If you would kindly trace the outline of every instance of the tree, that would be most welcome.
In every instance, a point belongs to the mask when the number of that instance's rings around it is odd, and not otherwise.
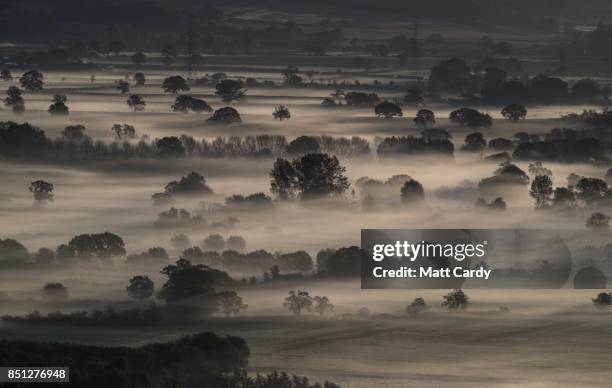
[[[314,306],[313,310],[321,316],[325,315],[328,311],[332,311],[334,307],[334,305],[330,303],[330,302],[327,296],[315,296],[313,300],[314,302]]]
[[[295,186],[302,199],[307,199],[327,196],[333,194],[342,194],[348,189],[349,185],[348,180],[344,174],[346,170],[339,162],[336,156],[331,156],[326,154],[314,153],[305,155],[293,161],[293,168],[296,173]]]
[[[537,161],[535,162],[529,163],[528,168],[530,174],[534,176],[541,175],[546,175],[550,177],[553,175],[552,171],[549,169],[544,167],[541,161]]]
[[[379,103],[380,100],[378,95],[375,93],[353,92],[349,92],[344,95],[344,99],[348,106],[355,106],[370,107],[374,106]]]
[[[222,291],[216,295],[218,304],[218,309],[227,319],[233,315],[235,316],[239,315],[242,310],[246,310],[248,307],[248,305],[244,304],[242,298],[234,291]]]
[[[49,106],[48,111],[49,113],[55,115],[68,115],[69,113],[69,109],[66,105],[67,97],[64,95],[57,94],[53,96],[52,104]]]
[[[552,198],[553,193],[552,182],[548,175],[537,175],[532,182],[530,194],[535,200],[535,208],[538,209],[546,207],[550,205]]]
[[[180,91],[186,91],[191,90],[187,82],[183,77],[179,76],[172,76],[164,79],[162,86],[163,91],[167,93],[177,94]]]
[[[404,203],[412,203],[424,200],[424,190],[422,185],[417,181],[413,179],[408,179],[410,180],[406,181],[401,189],[401,198]]]
[[[275,119],[279,119],[281,121],[284,119],[290,119],[291,117],[290,112],[287,106],[283,105],[278,105],[280,106],[277,106],[272,114]]]
[[[55,252],[52,250],[48,248],[41,248],[36,252],[35,256],[35,260],[37,265],[43,266],[47,266],[52,265],[55,259]]]
[[[587,219],[586,224],[587,229],[596,230],[608,230],[610,227],[610,217],[600,212],[596,212],[591,214],[589,218]]]
[[[44,81],[43,82],[44,77],[43,74],[36,70],[30,70],[22,75],[19,80],[22,87],[23,88],[29,91],[39,91],[43,89]]]
[[[111,131],[115,133],[115,138],[123,140],[128,140],[137,138],[136,130],[134,126],[124,123],[123,125],[119,124],[115,124],[111,127]]]
[[[53,283],[46,283],[42,290],[42,295],[45,300],[52,302],[60,302],[64,301],[68,298],[68,294],[67,289],[62,283],[57,282]]]
[[[469,87],[470,83],[470,67],[466,62],[458,58],[452,58],[447,61],[442,62],[432,68],[428,81],[429,83],[429,87],[434,91],[440,92],[444,91],[464,93]]]
[[[299,70],[296,66],[287,66],[284,70],[283,68],[282,74],[284,79],[284,83],[288,85],[298,85],[302,83],[303,81],[302,77],[298,76]]]
[[[464,140],[464,144],[461,149],[468,152],[481,152],[485,148],[487,143],[483,136],[481,132],[476,132],[467,135]]]
[[[293,290],[289,292],[289,296],[285,298],[284,307],[291,311],[295,316],[300,316],[302,311],[305,310],[309,311],[312,309],[313,299],[308,292],[299,290],[297,291]]]
[[[247,90],[243,89],[243,84],[241,80],[235,80],[225,79],[218,83],[215,87],[216,90],[215,93],[223,102],[228,103],[241,100],[244,96]]]
[[[46,202],[50,202],[54,201],[54,196],[53,192],[54,188],[53,184],[42,180],[38,180],[31,183],[29,189],[29,190],[33,195],[36,202],[40,204],[44,204]]]
[[[206,250],[215,251],[222,251],[225,247],[225,239],[219,234],[210,234],[204,241],[204,247]]]
[[[121,94],[127,94],[130,90],[130,85],[127,81],[121,80],[117,81],[116,80],[115,87]]]
[[[297,185],[297,174],[292,163],[286,159],[278,158],[275,162],[272,169],[269,174],[271,179],[271,192],[277,196],[281,200],[286,200],[294,198],[294,190]]]
[[[79,124],[75,125],[70,125],[66,127],[61,133],[61,137],[65,140],[71,142],[81,142],[90,138],[85,134],[86,128],[85,126]]]
[[[449,116],[451,122],[474,129],[483,128],[490,128],[492,125],[492,117],[488,114],[482,113],[474,109],[470,108],[461,108],[451,112]]]
[[[227,248],[231,250],[234,250],[240,252],[244,251],[246,248],[246,240],[241,236],[230,236],[226,241]]]
[[[417,113],[415,118],[413,120],[414,124],[418,126],[426,129],[436,124],[435,116],[434,112],[430,110],[426,109],[420,109]]]
[[[602,292],[597,295],[597,297],[592,299],[594,306],[600,309],[609,308],[612,304],[612,293],[610,292]]]
[[[141,64],[145,63],[147,58],[145,54],[141,52],[136,52],[138,53],[133,54],[131,58],[132,62],[137,65],[141,65]]]
[[[423,298],[418,297],[414,299],[412,303],[410,305],[406,306],[406,312],[409,316],[414,317],[429,309],[429,306],[428,306]]]
[[[205,195],[213,193],[212,189],[207,185],[205,177],[196,172],[191,172],[185,176],[181,177],[181,179],[177,181],[170,181],[165,187],[165,192],[171,195]]]
[[[4,81],[11,81],[13,78],[11,72],[7,69],[2,69],[2,70],[0,73],[0,79],[2,79]]]
[[[570,207],[576,205],[576,197],[575,193],[571,190],[567,188],[563,187],[555,188],[553,198],[553,206],[558,207]]]
[[[197,113],[206,112],[210,112],[214,111],[206,101],[187,95],[181,95],[176,97],[175,102],[171,107],[172,111],[186,113],[190,110]]]
[[[128,295],[132,298],[137,300],[141,302],[152,297],[154,293],[154,283],[149,277],[145,276],[138,275],[131,278],[127,287],[126,288]]]
[[[134,74],[133,78],[136,84],[136,86],[140,86],[145,85],[146,81],[146,78],[143,72],[138,72]]]
[[[213,312],[217,309],[217,298],[214,286],[219,277],[219,274],[226,274],[220,271],[214,270],[207,266],[199,264],[195,265],[185,259],[179,259],[175,264],[164,267],[161,273],[167,277],[167,281],[157,295],[164,300],[171,307],[185,307],[188,312],[192,312],[194,308],[199,310],[204,313],[209,314]]]
[[[218,109],[214,111],[213,115],[207,120],[210,123],[214,123],[229,124],[238,123],[242,122],[240,115],[236,109],[232,107],[224,107]]]
[[[112,233],[104,232],[105,233],[83,234],[76,236],[68,242],[68,247],[74,251],[76,256],[81,258],[82,260],[89,261],[95,258],[106,262],[114,257],[124,256],[126,252],[125,247],[125,243],[121,237]]]
[[[375,114],[379,117],[383,117],[389,119],[395,117],[402,117],[403,113],[400,106],[391,102],[385,101],[380,103],[375,106]]]
[[[592,205],[599,201],[604,195],[608,188],[607,183],[599,178],[583,178],[578,181],[575,187],[577,194],[578,198],[585,202],[588,205]]]
[[[21,113],[25,111],[25,103],[20,90],[16,86],[12,86],[7,89],[7,96],[4,101],[5,106],[11,108],[14,113]]]
[[[177,55],[177,52],[176,47],[170,44],[167,44],[162,47],[161,52],[162,60],[165,65],[168,66],[173,62]]]
[[[443,297],[443,301],[441,305],[448,308],[449,311],[456,310],[463,310],[467,309],[470,303],[468,296],[464,292],[464,291],[460,289],[456,289]]]
[[[144,99],[139,95],[133,94],[134,95],[130,95],[126,102],[129,107],[133,109],[134,112],[139,111],[144,111],[145,109],[146,103]]]
[[[169,136],[161,138],[155,141],[155,146],[157,151],[155,156],[162,157],[177,157],[184,156],[186,151],[182,143],[178,137],[174,136]]]
[[[502,109],[501,114],[507,119],[515,122],[521,119],[525,119],[527,113],[527,109],[523,105],[519,104],[510,104]]]

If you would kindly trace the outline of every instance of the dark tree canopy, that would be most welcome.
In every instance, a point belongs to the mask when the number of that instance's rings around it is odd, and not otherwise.
[[[223,107],[215,110],[213,114],[207,121],[211,123],[216,123],[227,124],[238,123],[242,122],[239,112],[235,108],[231,107]]]
[[[167,184],[165,188],[165,192],[172,195],[205,195],[212,194],[212,190],[206,183],[206,179],[200,174],[196,172],[191,172],[177,181],[173,181]]]
[[[191,90],[187,82],[183,77],[179,76],[172,76],[164,79],[162,86],[163,92],[175,94],[181,91],[186,91]]]
[[[30,70],[22,75],[19,80],[22,87],[23,88],[29,91],[39,91],[43,89],[44,83],[44,78],[43,74],[36,70]]]
[[[385,101],[380,103],[375,106],[375,114],[379,117],[383,117],[389,119],[395,117],[402,117],[403,113],[400,106],[391,102]]]
[[[93,259],[98,259],[104,261],[117,257],[125,255],[126,251],[123,239],[117,235],[107,232],[102,233],[88,234],[82,234],[74,237],[68,244],[78,257],[85,261],[89,261]]]
[[[196,113],[207,112],[212,112],[213,110],[211,106],[205,101],[201,99],[196,98],[189,95],[181,95],[176,97],[175,102],[171,107],[172,111],[186,113],[192,111]]]
[[[318,153],[311,153],[298,158],[294,160],[290,163],[283,159],[277,159],[270,174],[271,180],[271,190],[281,198],[290,198],[298,196],[302,199],[307,199],[324,197],[344,193],[349,187],[348,179],[344,176],[345,168],[341,165],[336,157]]]
[[[131,278],[127,287],[126,286],[126,290],[129,296],[134,299],[141,301],[148,299],[152,297],[154,292],[154,282],[150,278],[146,276],[139,275]]]
[[[243,82],[240,80],[225,79],[216,84],[215,89],[216,89],[215,93],[223,102],[228,103],[241,100],[245,96],[246,91],[243,87]]]

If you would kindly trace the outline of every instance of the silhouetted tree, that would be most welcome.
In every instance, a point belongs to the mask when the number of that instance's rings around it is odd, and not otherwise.
[[[483,128],[490,128],[492,125],[492,120],[490,115],[482,113],[474,109],[468,108],[461,108],[451,112],[449,117],[451,122],[474,129]]]
[[[313,299],[314,305],[313,310],[321,316],[325,315],[329,310],[330,312],[334,309],[334,305],[330,302],[327,296],[315,296]]]
[[[33,195],[36,202],[42,204],[46,202],[50,202],[54,201],[54,193],[53,195],[54,186],[53,184],[42,180],[38,180],[31,183],[29,189],[29,190]]]
[[[43,74],[36,70],[30,70],[22,75],[19,80],[22,87],[23,88],[29,91],[39,91],[43,89],[44,83],[44,78]]]
[[[287,66],[284,70],[283,68],[282,74],[284,79],[284,83],[288,85],[297,85],[302,83],[303,81],[302,77],[299,76],[299,69],[295,66]]]
[[[179,76],[172,76],[164,79],[162,86],[163,92],[175,94],[181,91],[186,91],[191,90],[187,82],[183,77]]]
[[[523,105],[519,104],[511,104],[506,106],[502,109],[501,114],[507,119],[513,121],[517,121],[526,117],[527,113],[527,109]]]
[[[52,250],[48,248],[41,248],[36,252],[35,256],[35,260],[37,265],[43,266],[47,266],[52,265],[55,259],[55,252]]]
[[[120,40],[114,40],[110,42],[108,47],[109,51],[117,55],[121,52],[125,50],[125,46],[126,47],[124,42]]]
[[[600,212],[596,212],[591,214],[589,218],[587,219],[586,224],[587,229],[596,230],[608,230],[610,227],[610,217]]]
[[[143,72],[138,72],[134,74],[133,78],[137,86],[140,86],[145,85],[146,81],[146,78]]]
[[[455,310],[463,310],[467,309],[470,303],[468,296],[464,292],[464,291],[460,289],[456,289],[443,297],[442,307],[447,307],[450,311]]]
[[[73,250],[78,257],[86,261],[89,261],[95,258],[106,262],[114,257],[122,256],[126,254],[124,240],[117,235],[107,232],[103,233],[89,234],[82,234],[74,237],[68,244],[69,248]]]
[[[116,138],[124,140],[134,139],[138,137],[136,133],[136,130],[134,126],[124,123],[123,125],[119,124],[115,124],[111,127],[111,131],[114,133]]]
[[[378,117],[383,117],[389,119],[395,117],[402,117],[403,113],[400,106],[391,102],[385,101],[376,105],[374,109],[375,113]]]
[[[291,117],[290,112],[287,106],[283,105],[278,105],[280,106],[277,106],[272,114],[275,119],[279,119],[281,121],[284,119],[290,119]]]
[[[10,86],[7,91],[7,96],[4,100],[5,106],[11,108],[14,113],[21,113],[25,111],[25,103],[20,90],[14,86]]]
[[[487,143],[483,135],[479,131],[474,133],[468,134],[465,138],[462,148],[463,151],[472,152],[481,152],[485,148]]]
[[[213,123],[218,123],[227,124],[238,123],[242,122],[240,115],[237,110],[232,107],[223,107],[215,110],[213,114],[207,121]]]
[[[576,197],[575,193],[571,190],[567,188],[563,187],[555,188],[553,198],[553,206],[558,207],[573,207],[576,203]]]
[[[244,96],[247,90],[243,89],[243,84],[241,80],[235,80],[225,79],[216,84],[215,89],[216,89],[215,93],[223,102],[228,103],[241,100]]]
[[[0,72],[0,79],[4,81],[11,81],[13,78],[11,72],[7,69],[2,69]]]
[[[244,251],[246,248],[246,241],[243,237],[239,236],[230,236],[226,241],[227,248],[231,250],[234,250],[240,252]]]
[[[154,293],[154,282],[150,278],[146,276],[139,275],[131,278],[127,287],[126,288],[128,295],[132,298],[137,300],[141,302],[152,297]]]
[[[414,317],[429,309],[429,306],[428,306],[423,298],[418,297],[414,299],[412,303],[410,305],[406,306],[406,312],[409,316]]]
[[[594,306],[600,309],[608,308],[612,306],[612,293],[610,292],[602,292],[597,295],[597,297],[592,299]]]
[[[145,109],[146,103],[144,99],[139,95],[133,94],[134,95],[130,95],[126,102],[129,107],[133,109],[134,112],[139,111],[144,111]]]
[[[180,139],[174,136],[170,136],[168,137],[164,137],[155,141],[155,145],[157,150],[156,155],[160,157],[177,157],[185,155],[185,149]]]
[[[65,95],[57,94],[53,96],[52,104],[49,106],[48,111],[49,113],[55,115],[65,115],[69,114],[69,109],[66,105],[67,98]]]
[[[430,110],[426,109],[420,109],[413,120],[414,124],[425,129],[431,126],[435,125],[436,121],[434,112]]]
[[[293,290],[289,292],[289,296],[285,298],[284,307],[291,311],[295,315],[300,316],[303,310],[309,311],[312,309],[313,299],[308,292],[299,290],[297,291]]]
[[[130,85],[127,81],[121,80],[117,81],[116,80],[115,87],[121,94],[127,94],[130,90]]]
[[[550,205],[552,198],[553,193],[552,182],[549,176],[545,175],[538,175],[533,179],[531,187],[530,194],[535,200],[535,208],[538,209],[546,207]]]
[[[432,68],[428,81],[429,83],[429,87],[434,91],[440,92],[445,91],[463,93],[469,88],[470,82],[470,68],[468,64],[461,59],[456,58],[452,58],[447,61],[442,62]]]
[[[608,188],[607,183],[599,178],[583,178],[578,181],[575,187],[577,193],[577,197],[583,201],[588,205],[592,205],[599,201],[604,195]]]
[[[409,179],[409,180],[405,182],[401,189],[401,198],[404,203],[414,203],[420,201],[424,199],[424,190],[422,185],[417,181],[413,179]]]
[[[214,110],[204,100],[200,99],[187,95],[181,95],[175,98],[175,102],[171,107],[172,111],[186,113],[190,110],[197,113],[206,112],[211,112]]]
[[[244,304],[242,298],[234,291],[228,290],[230,291],[224,291],[217,294],[218,310],[227,318],[232,316],[236,316],[240,314],[242,310],[246,310],[248,307],[248,305]]]
[[[43,287],[42,292],[43,299],[53,302],[60,302],[64,301],[68,298],[68,294],[67,289],[62,283],[57,282],[55,283],[48,283]]]
[[[66,127],[61,133],[61,137],[65,140],[71,142],[81,142],[90,139],[85,133],[86,127],[82,125],[79,124],[75,125],[70,125]]]
[[[209,236],[205,238],[203,243],[204,245],[204,249],[214,251],[222,251],[225,247],[225,239],[219,234],[210,234]]]

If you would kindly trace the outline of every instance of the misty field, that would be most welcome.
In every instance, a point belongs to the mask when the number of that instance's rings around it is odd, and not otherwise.
[[[524,20],[534,30],[452,20],[415,22],[383,17],[360,23],[352,19],[322,19],[318,14],[240,7],[197,25],[220,47],[191,47],[192,31],[135,38],[128,47],[115,40],[95,49],[93,42],[63,63],[35,44],[0,41],[3,66],[0,87],[7,92],[0,115],[0,339],[94,345],[105,356],[84,368],[86,377],[95,382],[95,371],[117,368],[119,376],[148,374],[153,386],[213,386],[244,372],[240,378],[281,371],[347,387],[607,387],[612,379],[612,293],[608,292],[612,275],[612,150],[611,73],[597,34],[612,34],[612,29],[591,25],[542,27],[548,18]],[[478,281],[459,283],[460,289],[361,289],[361,229],[507,229],[515,232],[515,249],[497,260],[465,261],[465,268],[489,267],[519,281],[568,269],[558,289],[483,289]],[[551,257],[529,250],[530,229],[568,230],[566,254],[545,245]],[[220,353],[195,334],[204,332],[239,337],[234,344],[208,337],[231,361],[207,371],[210,353]],[[180,356],[207,355],[167,369],[157,367],[175,349],[187,349]],[[318,39],[331,41],[325,52],[309,43]],[[470,297],[453,305],[447,301],[463,291]],[[111,345],[128,360],[115,363]],[[270,388],[264,385],[238,385],[226,387]],[[281,388],[321,387],[293,384]]]

